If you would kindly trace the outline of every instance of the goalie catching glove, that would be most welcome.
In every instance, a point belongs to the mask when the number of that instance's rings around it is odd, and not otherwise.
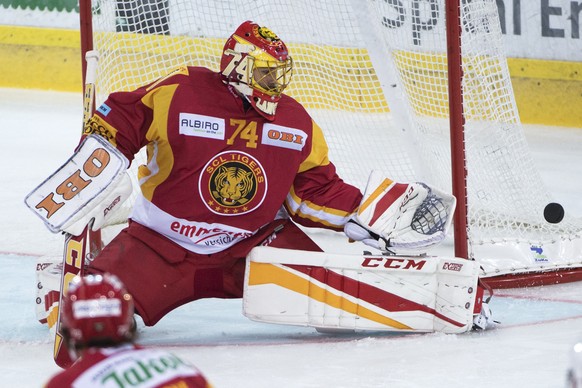
[[[126,171],[129,165],[127,158],[106,140],[100,136],[92,135],[86,138],[71,158],[25,198],[25,203],[36,215],[40,217],[51,232],[66,232],[73,235],[80,235],[89,222],[94,219],[92,229],[96,230],[101,227],[130,195],[132,191],[131,181]]]
[[[370,175],[362,201],[357,211],[344,227],[344,232],[350,239],[362,242],[381,251],[398,250],[421,250],[439,243],[445,238],[451,223],[456,204],[455,197],[423,183],[396,183],[384,177],[381,173],[374,171]]]

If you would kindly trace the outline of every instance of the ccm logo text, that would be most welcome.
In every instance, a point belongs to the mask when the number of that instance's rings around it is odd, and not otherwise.
[[[384,267],[382,268],[413,270],[421,270],[426,263],[426,260],[422,259],[403,258],[385,257],[365,257],[361,264],[362,267],[371,268]]]

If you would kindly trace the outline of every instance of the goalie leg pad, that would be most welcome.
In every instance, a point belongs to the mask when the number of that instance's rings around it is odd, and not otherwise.
[[[63,261],[62,257],[43,256],[37,260],[36,269],[36,297],[35,301],[36,307],[36,316],[41,324],[47,324],[50,319],[51,325],[52,327],[58,313],[57,307],[60,296],[61,277]]]
[[[263,247],[256,247],[247,257],[243,303],[243,314],[254,321],[315,327],[316,328],[384,331],[461,333],[470,330],[473,324],[473,312],[476,296],[479,267],[474,262],[462,259],[414,256],[400,256],[344,255]]]

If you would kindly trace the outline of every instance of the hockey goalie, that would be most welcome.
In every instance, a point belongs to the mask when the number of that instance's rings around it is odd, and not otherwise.
[[[269,29],[249,21],[242,23],[225,44],[218,73],[202,67],[183,66],[156,81],[132,91],[112,93],[88,121],[84,129],[84,141],[69,161],[27,197],[26,204],[54,231],[75,235],[100,227],[128,194],[125,170],[142,147],[147,147],[147,163],[138,168],[139,192],[126,228],[100,251],[68,261],[79,261],[83,273],[111,273],[119,277],[134,297],[136,309],[146,326],[153,325],[178,306],[202,298],[244,298],[244,314],[252,319],[285,324],[299,324],[322,328],[460,332],[469,330],[482,310],[477,264],[468,260],[417,256],[445,239],[455,207],[455,198],[425,183],[396,183],[378,173],[371,173],[365,192],[341,180],[328,156],[328,149],[322,131],[301,104],[283,93],[291,78],[293,62],[285,44]],[[350,239],[362,242],[382,252],[413,252],[415,256],[381,255],[342,255],[326,253],[296,224],[344,232]]]

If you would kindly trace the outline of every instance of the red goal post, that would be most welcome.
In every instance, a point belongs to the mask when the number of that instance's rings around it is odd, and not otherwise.
[[[324,0],[320,1],[262,0],[251,2],[209,2],[205,0],[93,0],[80,0],[82,49],[99,51],[100,61],[96,87],[98,105],[110,92],[132,89],[159,78],[180,65],[205,66],[217,71],[223,42],[241,22],[249,19],[270,27],[288,44],[295,63],[293,79],[287,93],[303,103],[323,129],[330,148],[330,155],[343,179],[363,189],[370,170],[378,168],[395,181],[424,181],[455,194],[459,202],[449,245],[456,256],[478,260],[492,286],[502,287],[552,283],[582,278],[582,220],[567,215],[560,224],[549,224],[543,218],[543,209],[552,199],[535,168],[519,119],[506,60],[495,0],[364,0]],[[120,213],[119,223],[128,216]]]
[[[446,12],[447,28],[446,28],[449,105],[450,138],[451,150],[452,193],[457,199],[457,209],[454,219],[454,236],[458,236],[454,240],[454,252],[456,257],[469,259],[469,251],[467,233],[468,222],[467,217],[467,176],[465,151],[464,120],[462,85],[463,76],[461,46],[461,23],[460,0],[446,0]]]

